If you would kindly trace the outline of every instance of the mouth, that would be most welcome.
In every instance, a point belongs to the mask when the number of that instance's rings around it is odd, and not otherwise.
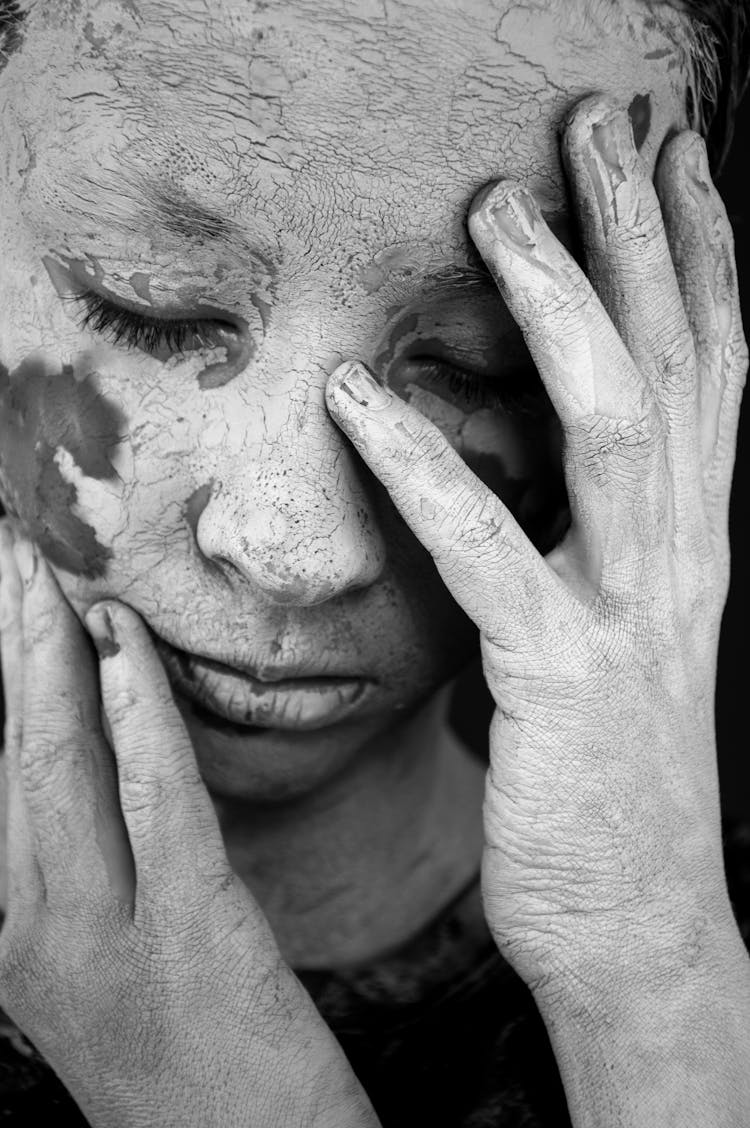
[[[358,711],[371,696],[376,684],[372,679],[361,677],[307,675],[274,677],[273,672],[265,668],[262,678],[219,661],[182,651],[154,635],[155,643],[175,693],[191,704],[199,718],[210,721],[216,717],[248,732],[272,729],[286,731],[311,731],[337,723]]]

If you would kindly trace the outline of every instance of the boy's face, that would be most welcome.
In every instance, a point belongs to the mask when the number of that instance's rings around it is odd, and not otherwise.
[[[482,478],[504,499],[542,552],[565,528],[559,428],[518,332],[467,240],[464,219],[472,195],[488,180],[508,176],[528,184],[568,245],[573,237],[556,132],[565,111],[584,94],[606,90],[631,108],[643,154],[652,167],[668,129],[686,126],[684,37],[670,8],[635,2],[455,0],[270,0],[83,0],[74,6],[40,2],[32,9],[24,47],[1,76],[3,160],[0,170],[0,491],[51,560],[66,595],[80,614],[103,595],[131,604],[159,636],[209,787],[227,794],[267,796],[310,787],[458,671],[474,648],[473,631],[444,589],[433,566],[325,412],[326,376],[345,358],[362,358],[436,420]],[[340,694],[308,682],[272,693],[227,671],[177,657],[165,643],[263,676],[326,674],[367,679],[353,706],[354,683],[340,682]],[[196,697],[226,718],[242,707],[258,729],[227,724],[187,700]],[[528,386],[531,410],[513,415],[503,397]]]

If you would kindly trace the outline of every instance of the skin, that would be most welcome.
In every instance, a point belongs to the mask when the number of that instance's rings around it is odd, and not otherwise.
[[[434,690],[448,673],[439,668],[456,624],[469,621],[481,632],[485,677],[499,707],[491,733],[492,766],[486,796],[483,882],[487,920],[502,951],[533,990],[553,1038],[576,1126],[605,1123],[652,1124],[655,1110],[664,1122],[733,1124],[746,1120],[750,1106],[743,1067],[750,1028],[749,974],[722,880],[711,710],[720,611],[727,593],[728,555],[725,525],[736,418],[747,361],[731,267],[731,234],[704,171],[687,155],[694,138],[684,133],[665,148],[660,166],[664,219],[651,186],[657,151],[675,122],[679,128],[685,74],[675,65],[670,70],[668,44],[673,43],[660,29],[609,11],[606,69],[593,26],[585,33],[568,9],[561,33],[574,37],[570,52],[555,55],[568,68],[577,48],[581,72],[556,74],[548,52],[556,28],[554,6],[536,12],[532,27],[523,8],[504,5],[495,24],[441,28],[455,58],[462,58],[448,34],[481,33],[471,57],[482,57],[481,44],[509,41],[510,73],[480,104],[489,117],[475,120],[477,93],[470,74],[461,73],[459,91],[441,72],[427,118],[418,87],[409,120],[388,134],[389,167],[379,182],[362,155],[362,124],[326,100],[334,87],[329,73],[315,120],[337,125],[337,153],[349,140],[355,207],[347,195],[346,217],[354,219],[345,244],[336,217],[329,244],[311,221],[336,202],[322,144],[300,163],[294,112],[317,106],[290,53],[288,76],[272,55],[257,72],[266,94],[249,130],[270,166],[257,226],[286,231],[273,212],[292,215],[282,268],[269,286],[268,250],[246,272],[248,315],[252,306],[263,322],[263,346],[252,357],[258,386],[243,383],[240,375],[207,388],[199,376],[217,357],[195,358],[184,366],[189,388],[169,386],[169,408],[207,403],[174,472],[221,466],[221,457],[250,463],[284,517],[300,495],[283,492],[260,456],[273,448],[279,466],[303,473],[298,453],[318,425],[332,442],[334,419],[395,504],[376,525],[365,521],[337,478],[338,523],[321,536],[335,503],[310,519],[303,558],[302,541],[284,534],[293,576],[268,554],[274,526],[257,515],[259,492],[252,499],[217,504],[205,481],[191,482],[183,510],[200,548],[216,562],[232,561],[261,608],[283,610],[286,623],[326,624],[314,609],[351,611],[353,592],[389,594],[391,607],[410,606],[405,597],[410,574],[424,629],[408,667],[399,667],[397,616],[358,636],[340,628],[336,638],[382,639],[393,626],[380,657],[406,673],[395,699],[410,719],[397,731],[384,707],[361,742],[342,740],[330,757],[315,760],[315,772],[330,772],[330,786],[313,792],[310,774],[294,788],[308,788],[311,800],[294,805],[294,819],[278,804],[279,763],[257,765],[241,779],[242,748],[229,771],[188,718],[180,718],[164,683],[142,620],[154,627],[144,588],[157,589],[161,565],[168,567],[169,520],[159,530],[158,554],[149,557],[144,513],[157,517],[173,476],[159,476],[159,467],[172,466],[155,421],[137,415],[165,390],[151,386],[137,361],[124,392],[106,362],[96,363],[103,396],[116,396],[127,420],[132,460],[116,464],[124,492],[110,508],[88,475],[79,475],[63,457],[60,468],[76,481],[79,514],[114,555],[106,567],[108,584],[132,568],[125,591],[100,586],[39,562],[25,596],[16,582],[4,636],[24,680],[11,695],[11,872],[17,909],[6,938],[3,997],[30,1028],[57,1068],[98,1114],[85,1074],[65,1060],[65,1004],[58,1026],[45,1031],[30,981],[46,985],[47,998],[60,970],[53,966],[54,932],[84,880],[76,865],[61,868],[59,841],[45,827],[45,812],[58,811],[57,836],[71,836],[63,856],[84,861],[82,811],[96,827],[97,797],[72,783],[87,783],[83,745],[106,762],[92,670],[64,660],[86,640],[70,613],[63,622],[60,588],[78,616],[102,595],[122,596],[131,608],[111,602],[116,637],[109,639],[95,614],[86,617],[88,631],[101,642],[100,684],[122,786],[118,801],[111,764],[103,800],[105,835],[120,861],[113,866],[100,850],[97,877],[90,887],[92,916],[85,923],[96,954],[82,976],[103,999],[117,976],[119,945],[140,947],[166,898],[163,840],[173,845],[168,856],[189,857],[192,846],[202,844],[197,867],[180,867],[176,916],[167,916],[171,946],[162,961],[158,942],[136,997],[181,999],[186,985],[174,973],[186,966],[211,980],[215,971],[196,954],[206,951],[190,923],[192,907],[215,897],[223,941],[238,932],[264,968],[276,966],[274,943],[258,941],[259,902],[278,937],[284,935],[284,912],[274,917],[261,895],[244,899],[238,925],[237,841],[243,842],[248,873],[238,875],[256,893],[253,867],[269,842],[288,841],[285,876],[293,888],[293,868],[288,864],[304,841],[318,866],[334,838],[340,867],[343,842],[363,841],[352,828],[367,799],[370,829],[382,797],[404,796],[420,780],[439,778],[435,795],[449,776],[428,771],[446,753],[434,740],[431,758],[413,737],[429,719],[415,713],[426,692],[412,675],[434,677]],[[473,417],[463,423],[415,382],[400,376],[398,347],[421,331],[430,342],[440,319],[434,309],[443,299],[445,269],[472,265],[455,205],[476,170],[470,190],[503,171],[527,183],[553,219],[565,198],[553,147],[554,126],[600,72],[604,88],[619,74],[626,89],[594,100],[567,123],[564,144],[591,279],[598,298],[571,256],[537,213],[530,224],[513,180],[475,198],[468,227],[476,247],[500,288],[508,316],[519,324],[565,433],[565,473],[574,525],[546,562],[515,520],[509,503],[470,469],[493,451],[486,425]],[[160,288],[139,271],[83,247],[90,235],[74,230],[76,211],[32,189],[15,210],[22,213],[17,230],[30,228],[33,208],[57,213],[54,223],[71,226],[58,263],[81,263],[86,255],[114,293],[124,280],[141,297]],[[316,388],[322,398],[335,353],[330,352],[350,334],[342,351],[378,363],[380,379],[397,391],[378,404],[378,385],[358,386],[351,363],[328,382],[325,406],[311,396]],[[396,52],[357,58],[362,93],[381,89],[382,64],[396,68],[386,89],[399,89],[409,78],[400,69]],[[629,148],[626,107],[647,84],[655,92],[640,159]],[[271,815],[234,839],[227,811],[237,818],[239,800],[271,796],[278,800]],[[338,474],[343,461],[348,489],[371,499],[374,484],[337,437]],[[398,789],[384,786],[385,738],[377,739],[378,722],[413,770],[400,773]],[[153,1108],[184,1086],[185,1058],[167,1064],[152,1096]],[[90,1003],[92,1047],[107,1047],[123,1038]],[[241,1123],[251,1100],[262,1107],[268,1093],[239,1089],[236,1116],[223,1105],[215,1123]],[[459,351],[470,337],[460,290],[449,343]],[[258,395],[265,430],[259,438],[242,415],[232,409]],[[160,845],[153,849],[165,786],[179,778],[182,799],[162,815]],[[364,262],[362,230],[386,232],[390,243]],[[247,486],[248,470],[226,469],[218,498]],[[193,770],[192,753],[218,801],[218,825]],[[40,670],[60,671],[50,703],[40,700]],[[329,448],[318,446],[314,463],[317,484],[335,461]],[[487,155],[498,120],[508,120],[507,147]],[[405,8],[383,30],[404,47]],[[304,6],[298,12],[314,60],[319,26],[304,25]],[[206,452],[214,418],[223,422],[215,457]],[[102,1123],[118,1087],[101,1086]],[[189,42],[192,8],[173,16]],[[439,113],[446,90],[453,92],[456,118]],[[133,450],[135,434],[155,461],[150,478],[140,449]],[[415,312],[414,272],[429,296]],[[193,590],[172,567],[170,591]],[[277,308],[286,313],[283,338],[272,333]],[[534,91],[534,114],[521,96],[524,78]],[[246,540],[254,530],[272,528],[251,551]],[[252,620],[253,636],[263,638],[269,618]],[[95,151],[104,171],[112,154],[100,142]],[[18,549],[21,572],[29,572],[30,548]],[[600,131],[602,116],[618,121],[612,136]],[[368,843],[364,869],[378,856],[378,843]],[[200,602],[184,611],[189,624],[207,605]],[[440,271],[437,294],[421,271]],[[366,600],[359,600],[357,624],[368,624]],[[685,1049],[685,1013],[697,1041]],[[126,908],[112,923],[112,893]],[[310,1015],[307,1036],[326,1041]],[[82,123],[84,136],[96,135],[96,117]],[[136,888],[127,885],[127,863],[135,864]],[[359,888],[370,898],[377,871]],[[367,336],[367,310],[381,327]],[[132,1014],[132,1030],[143,1031],[143,1014]],[[665,1022],[668,1035],[655,1044],[656,1027]],[[649,772],[644,767],[644,749],[655,749]],[[348,39],[375,26],[352,25]],[[411,573],[405,562],[420,561],[427,567]],[[539,18],[549,22],[547,38],[539,35]],[[638,939],[622,949],[624,929]],[[291,301],[292,280],[306,280]],[[20,288],[11,307],[24,312]],[[404,819],[406,807],[382,805]],[[60,315],[56,304],[47,311],[51,324]],[[457,773],[471,792],[471,772]],[[314,815],[325,812],[325,837]],[[601,1054],[604,1031],[613,1053]],[[138,60],[147,60],[146,44],[139,42]],[[654,987],[659,986],[658,1016],[654,1013]],[[313,918],[324,932],[325,912]],[[234,423],[243,418],[237,447]],[[117,217],[107,227],[108,239],[117,228]],[[384,125],[365,117],[365,129]],[[251,1043],[245,1061],[261,1051]],[[467,114],[467,131],[454,129]]]
[[[676,33],[646,26],[637,4],[568,17],[557,4],[540,14],[550,35],[536,35],[521,5],[476,3],[458,23],[449,4],[430,7],[432,27],[415,69],[411,46],[423,37],[424,5],[396,5],[386,21],[364,2],[331,12],[303,2],[240,14],[227,2],[210,22],[204,3],[128,5],[107,16],[85,5],[65,19],[54,4],[33,7],[23,55],[4,72],[3,133],[9,157],[3,181],[2,362],[11,374],[38,363],[53,383],[68,363],[76,379],[86,376],[122,421],[115,443],[108,428],[95,455],[113,469],[93,476],[67,446],[57,453],[54,487],[17,509],[25,528],[38,539],[42,525],[62,534],[41,544],[78,616],[104,595],[125,600],[156,633],[182,648],[254,664],[288,661],[366,673],[378,681],[377,694],[355,720],[302,735],[272,731],[252,737],[228,735],[184,709],[204,779],[216,800],[232,859],[260,899],[290,961],[311,966],[364,957],[406,936],[479,865],[482,771],[445,729],[446,685],[475,651],[476,631],[450,597],[429,558],[331,423],[322,398],[326,377],[345,356],[360,355],[443,424],[468,462],[511,504],[544,551],[568,523],[556,416],[523,426],[473,401],[450,402],[446,378],[408,380],[407,355],[427,340],[430,355],[502,375],[509,355],[523,358],[523,340],[465,234],[465,209],[473,192],[498,173],[526,178],[567,242],[572,242],[555,132],[562,113],[594,84],[637,104],[649,167],[668,129],[683,122],[685,75]],[[228,349],[189,352],[181,361],[121,349],[78,327],[74,308],[59,299],[91,279],[99,291],[147,309],[196,315],[208,308],[243,326]],[[214,220],[156,219],[163,186],[212,210]],[[28,472],[7,454],[2,468],[9,503]],[[233,378],[208,389],[201,375],[220,361],[235,362]],[[396,118],[388,107],[388,90],[410,92]],[[75,521],[59,513],[75,489]],[[368,816],[374,794],[382,797],[377,821]],[[259,801],[276,805],[269,817],[255,813]],[[549,50],[553,31],[566,50]],[[81,433],[95,430],[84,411]]]

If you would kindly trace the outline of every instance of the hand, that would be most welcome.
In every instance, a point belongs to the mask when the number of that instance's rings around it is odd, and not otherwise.
[[[662,149],[654,187],[636,152],[626,112],[597,95],[582,102],[566,122],[563,149],[583,236],[589,279],[547,226],[529,191],[508,180],[483,189],[472,205],[468,229],[525,338],[564,430],[564,468],[573,522],[570,531],[545,559],[538,554],[508,509],[469,470],[436,427],[353,365],[343,365],[328,382],[329,412],[385,486],[408,525],[432,555],[449,590],[480,630],[484,672],[497,707],[490,731],[491,762],[486,786],[483,891],[487,918],[499,947],[532,989],[557,982],[567,967],[575,978],[606,974],[618,960],[711,958],[717,936],[731,948],[737,938],[723,876],[713,710],[719,629],[729,581],[728,507],[739,409],[747,368],[729,221],[709,177],[703,142],[690,131],[674,136]]]
[[[0,1004],[54,1068],[94,1128],[276,1125],[375,1126],[378,1121],[340,1049],[299,982],[282,960],[265,918],[229,865],[211,800],[201,780],[191,745],[146,628],[134,611],[119,603],[98,604],[86,618],[100,654],[98,675],[93,649],[48,566],[27,541],[17,541],[15,552],[26,578],[23,585],[15,566],[10,524],[0,522],[0,642],[6,704],[8,910],[0,941]],[[111,747],[99,721],[102,703],[110,731]]]

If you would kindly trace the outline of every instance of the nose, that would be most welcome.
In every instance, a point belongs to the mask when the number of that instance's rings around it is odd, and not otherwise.
[[[275,604],[314,605],[372,585],[384,570],[386,551],[374,508],[378,486],[321,405],[319,411],[305,413],[305,427],[280,433],[253,447],[253,453],[241,459],[231,458],[216,466],[212,482],[194,493],[192,526],[199,552],[235,580],[239,576]]]

